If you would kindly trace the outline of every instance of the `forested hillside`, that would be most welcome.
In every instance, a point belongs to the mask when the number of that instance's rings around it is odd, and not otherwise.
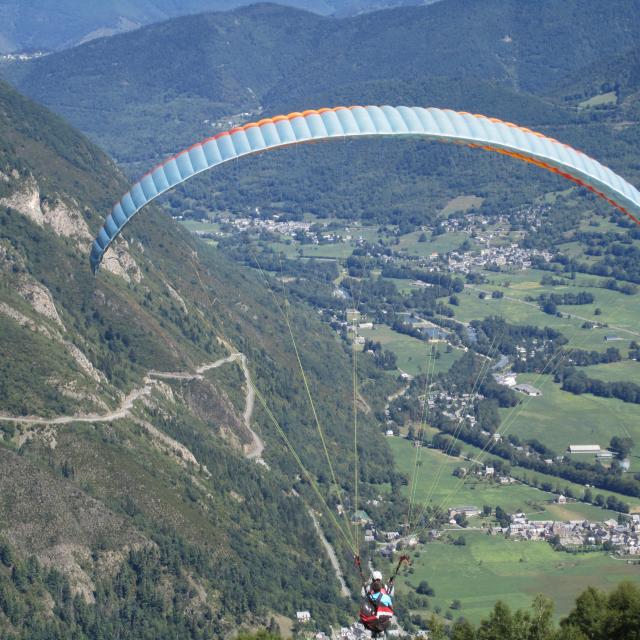
[[[1,0],[0,5],[0,53],[52,50],[67,48],[93,39],[133,30],[144,25],[182,15],[194,14],[206,11],[223,11],[251,3],[244,0],[185,0],[178,2],[171,0],[118,0],[107,2],[100,0],[61,0],[53,5],[45,0]],[[332,11],[330,0],[290,0],[287,4],[320,13],[328,13]]]
[[[283,320],[271,294],[258,279],[197,243],[157,210],[144,215],[129,242],[117,246],[97,279],[90,272],[87,256],[90,237],[124,180],[110,160],[57,117],[34,105],[3,84],[0,88],[0,490],[0,636],[9,638],[128,637],[133,638],[210,637],[243,623],[268,622],[271,616],[314,607],[318,584],[323,584],[322,619],[343,622],[347,615],[330,566],[306,509],[311,496],[327,535],[340,552],[348,550],[258,401],[248,421],[243,420],[251,378],[323,493],[329,476],[290,343],[273,337],[283,335]],[[289,313],[338,479],[353,478],[348,429],[351,418],[348,361],[327,331],[304,308],[292,307]],[[362,443],[363,468],[373,464],[375,483],[391,479],[385,446],[373,432]],[[244,375],[240,357],[222,360],[235,350],[244,354],[249,371]],[[266,448],[256,448],[255,429]],[[362,415],[362,429],[369,430],[367,415]]]
[[[182,129],[185,145],[205,120],[212,122],[245,111],[271,110],[276,105],[291,109],[309,105],[317,91],[343,93],[351,84],[383,80],[420,81],[446,77],[451,84],[467,79],[493,81],[518,90],[531,91],[543,90],[570,72],[634,46],[640,19],[631,0],[615,3],[546,0],[532,5],[524,12],[517,0],[449,0],[427,6],[399,8],[346,19],[328,18],[290,8],[265,3],[229,12],[183,17],[19,65],[12,65],[5,72],[23,91],[68,118],[120,159],[131,160],[134,146],[138,154],[170,151],[162,146],[149,148],[150,141]],[[161,131],[151,136],[143,125],[156,113]],[[122,138],[130,141],[129,156],[123,156]]]
[[[94,39],[132,30],[144,25],[182,15],[195,14],[207,11],[223,11],[255,3],[250,0],[185,0],[178,2],[171,0],[120,0],[105,2],[98,0],[60,0],[53,5],[45,0],[1,0],[0,5],[0,54],[27,51],[57,50],[73,46]],[[402,5],[427,4],[436,0],[284,0],[279,3],[323,14],[350,15]]]
[[[343,19],[328,18],[286,7],[260,5],[227,12],[180,18],[93,43],[25,64],[6,67],[4,72],[28,94],[60,113],[105,148],[133,177],[147,170],[154,162],[210,134],[266,115],[338,104],[412,104],[445,107],[490,115],[529,126],[581,148],[634,179],[637,129],[611,127],[594,110],[579,110],[552,93],[551,87],[579,69],[631,47],[640,25],[634,3],[568,2],[544,1],[521,11],[520,3],[509,0],[449,0],[428,6],[405,7]],[[361,141],[281,152],[265,158],[256,158],[199,178],[191,187],[188,202],[177,193],[172,201],[181,212],[212,210],[299,212],[302,202],[311,213],[396,221],[414,224],[434,217],[446,201],[464,191],[484,198],[487,210],[518,205],[559,186],[558,179],[538,173],[535,180],[523,178],[536,170],[471,151],[411,142],[376,142]],[[432,205],[424,208],[424,192],[433,195]]]
[[[578,74],[571,74],[560,82],[554,92],[565,105],[580,109],[587,108],[595,112],[600,119],[614,119],[622,122],[629,126],[640,116],[638,96],[640,92],[640,47],[636,46],[622,54],[606,58],[588,66]]]

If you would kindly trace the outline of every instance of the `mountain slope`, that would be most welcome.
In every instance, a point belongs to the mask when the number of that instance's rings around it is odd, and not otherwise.
[[[250,0],[187,0],[180,2],[173,0],[118,0],[107,2],[99,0],[60,0],[54,4],[47,0],[0,0],[0,54],[19,51],[50,50],[64,49],[94,39],[132,30],[144,25],[182,15],[195,14],[207,11],[224,11],[252,3]],[[329,13],[334,9],[328,0],[286,0],[286,4],[321,13]]]
[[[524,13],[516,0],[449,0],[427,6],[398,8],[341,20],[324,18],[286,7],[264,4],[228,12],[178,18],[113,38],[102,40],[9,69],[8,73],[21,89],[77,123],[83,112],[111,114],[124,108],[158,105],[167,115],[180,116],[182,97],[207,101],[209,118],[236,113],[238,108],[255,109],[264,99],[264,90],[276,91],[294,77],[301,92],[315,88],[382,79],[418,80],[435,76],[495,80],[526,91],[542,89],[567,73],[634,45],[640,24],[633,0],[614,3],[547,0],[533,4]],[[98,119],[93,126],[94,131],[105,125]]]
[[[247,383],[238,359],[221,362],[230,352],[223,339],[245,354],[250,374],[313,476],[327,475],[292,350],[280,339],[283,322],[268,290],[250,273],[226,262],[151,208],[131,228],[128,242],[119,245],[95,280],[86,261],[90,235],[125,182],[109,159],[63,122],[0,83],[0,387],[0,548],[0,636],[38,638],[48,629],[59,629],[60,636],[195,637],[225,634],[238,624],[267,620],[272,612],[291,616],[297,609],[313,607],[318,583],[328,585],[322,604],[323,620],[346,621],[346,614],[331,567],[306,511],[311,492],[262,408],[255,408],[251,424],[265,442],[264,465],[245,457],[253,438],[243,421]],[[339,479],[347,477],[349,441],[349,385],[335,387],[335,380],[349,380],[348,364],[333,339],[311,314],[294,306],[289,312]],[[109,419],[45,424],[22,415],[65,416],[107,415],[144,384],[148,391],[134,395],[128,410]],[[382,470],[390,468],[386,447],[373,429],[363,443],[362,458]],[[318,504],[325,530],[341,556],[347,549]]]
[[[621,120],[638,120],[640,116],[639,100],[640,88],[640,47],[634,47],[624,53],[598,61],[577,74],[570,74],[559,82],[553,92],[564,104],[592,110],[592,114],[606,118],[615,118]]]
[[[389,83],[397,88],[406,83],[424,90],[413,92],[418,104],[435,104],[428,85],[435,83],[439,106],[463,105],[466,110],[475,109],[478,82],[495,91],[494,104],[508,107],[489,114],[516,119],[518,112],[511,113],[509,97],[500,92],[541,92],[566,74],[633,45],[640,30],[640,18],[632,0],[610,3],[548,0],[531,5],[525,13],[517,0],[449,0],[426,6],[397,8],[340,20],[323,17],[295,9],[266,4],[243,8],[232,12],[182,17],[130,33],[105,39],[24,64],[11,64],[4,73],[24,92],[59,113],[101,145],[121,163],[135,165],[133,173],[159,158],[212,133],[261,115],[322,105],[316,98],[333,103],[340,98],[356,104],[375,97],[370,84]],[[395,103],[393,92],[382,89],[376,94]],[[524,125],[548,124],[540,118],[525,118]]]
[[[59,50],[87,42],[94,39],[133,30],[142,26],[182,15],[195,14],[208,11],[226,11],[242,6],[253,4],[252,0],[187,0],[180,2],[173,0],[119,0],[108,2],[96,1],[60,0],[54,4],[46,0],[0,0],[0,54],[25,51]],[[321,14],[352,15],[402,5],[427,4],[438,0],[284,0],[280,3]]]

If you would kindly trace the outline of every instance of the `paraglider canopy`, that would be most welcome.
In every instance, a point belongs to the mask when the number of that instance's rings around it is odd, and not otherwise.
[[[90,260],[94,273],[98,269],[105,252],[132,217],[150,201],[197,174],[239,157],[293,144],[347,137],[416,136],[444,142],[464,143],[470,146],[500,153],[541,167],[587,188],[640,224],[640,191],[609,169],[583,153],[544,135],[516,125],[485,116],[434,108],[377,106],[354,106],[304,111],[262,120],[235,128],[198,143],[170,158],[147,173],[116,203],[92,245]]]

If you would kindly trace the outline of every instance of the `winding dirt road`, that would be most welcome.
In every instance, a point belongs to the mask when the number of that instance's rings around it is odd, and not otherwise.
[[[245,446],[245,456],[250,459],[260,460],[264,449],[264,443],[260,437],[255,431],[251,429],[251,420],[253,413],[255,401],[255,392],[249,369],[247,364],[247,360],[245,354],[239,354],[241,367],[244,373],[247,389],[245,396],[245,408],[243,414],[243,419],[246,427],[252,435],[252,442]]]
[[[336,577],[339,582],[341,595],[351,598],[351,593],[344,579],[337,557],[333,548],[326,538],[323,532],[315,514],[311,508],[309,507],[308,512],[313,522],[318,535],[327,553],[331,564],[334,569]]]
[[[0,421],[29,425],[59,425],[77,422],[86,423],[104,423],[126,418],[130,415],[135,402],[143,397],[148,396],[160,380],[186,380],[203,379],[205,372],[235,361],[239,360],[245,378],[246,388],[243,421],[245,426],[251,434],[252,439],[251,443],[245,446],[244,454],[247,458],[259,460],[264,450],[264,442],[251,427],[251,423],[255,402],[255,393],[246,357],[243,353],[235,352],[214,362],[204,364],[197,368],[195,372],[163,372],[150,370],[143,380],[143,385],[133,390],[125,396],[117,409],[103,414],[84,414],[69,416],[60,416],[53,418],[46,418],[34,416],[13,416],[5,414],[0,414]]]

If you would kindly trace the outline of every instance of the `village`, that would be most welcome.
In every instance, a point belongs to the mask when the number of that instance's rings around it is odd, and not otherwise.
[[[427,226],[421,226],[422,233],[431,232],[433,241],[437,232],[456,232],[468,234],[469,238],[460,248],[443,254],[435,252],[425,257],[412,256],[406,249],[392,247],[392,252],[378,253],[376,257],[385,263],[393,262],[402,263],[408,259],[417,262],[418,266],[432,270],[437,266],[452,272],[466,274],[475,270],[488,269],[497,270],[502,268],[520,270],[530,268],[536,257],[548,262],[552,257],[551,252],[521,247],[516,241],[519,237],[519,232],[511,232],[510,218],[535,226],[540,224],[541,211],[533,207],[523,212],[517,212],[509,216],[502,214],[492,217],[491,222],[487,217],[473,212],[460,217],[451,217],[439,223],[437,231]],[[361,228],[325,223],[286,219],[277,213],[267,218],[261,217],[260,209],[256,208],[253,215],[240,217],[227,215],[216,216],[214,220],[222,226],[220,231],[196,230],[195,234],[208,239],[214,239],[250,230],[282,236],[290,241],[314,245],[347,243],[361,245],[365,242]]]
[[[529,204],[506,213],[493,213],[491,217],[473,209],[469,213],[451,215],[440,223],[441,229],[445,233],[462,232],[467,233],[471,236],[476,236],[482,242],[506,235],[514,226],[532,228],[541,227],[542,220],[551,210],[548,205],[533,205]]]
[[[371,632],[367,631],[359,621],[348,627],[342,627],[338,630],[333,631],[330,636],[321,631],[311,631],[301,634],[310,640],[362,640],[371,638]],[[301,611],[297,613],[296,620],[299,626],[307,625],[311,626],[314,623],[309,611]],[[410,635],[398,627],[387,630],[386,635],[389,637],[402,637]]]
[[[514,539],[549,542],[557,551],[607,551],[623,557],[640,555],[640,514],[626,515],[601,521],[593,521],[582,519],[560,521],[556,520],[538,520],[522,512],[517,512],[508,516],[509,521],[496,524],[490,510],[473,506],[453,506],[448,509],[448,519],[442,526],[430,529],[427,537],[403,533],[403,527],[390,531],[378,530],[366,511],[360,510],[352,516],[351,521],[364,529],[364,542],[372,545],[371,550],[387,559],[392,559],[397,552],[417,547],[429,540],[439,540],[445,532],[483,529],[490,535],[502,535]],[[518,482],[515,478],[496,473],[494,467],[486,466],[476,472],[481,476],[504,485],[514,484]],[[555,499],[556,504],[563,505],[576,501],[560,493]],[[479,517],[484,519],[479,523],[472,520]]]
[[[538,257],[548,263],[552,258],[552,254],[547,251],[542,251],[535,249],[526,249],[521,247],[516,243],[511,243],[507,245],[491,246],[477,250],[470,250],[465,252],[451,251],[447,256],[447,267],[450,272],[467,274],[480,269],[496,270],[504,267],[517,270],[522,270],[532,267],[533,257]]]
[[[349,227],[345,227],[343,233],[326,229],[324,225],[305,221],[282,219],[277,213],[268,218],[260,218],[260,209],[256,208],[254,217],[238,217],[224,215],[216,218],[216,222],[227,227],[229,231],[238,233],[250,230],[275,234],[306,244],[326,244],[342,242],[348,243],[355,239],[353,233]],[[217,232],[198,231],[194,232],[202,237],[221,237],[229,234],[222,231]],[[362,240],[361,237],[356,236],[355,240]]]
[[[603,550],[611,552],[621,557],[640,555],[640,515],[635,514],[624,518],[621,522],[612,518],[601,522],[594,522],[586,520],[575,520],[562,522],[530,519],[523,512],[511,515],[511,521],[508,527],[496,527],[489,530],[492,535],[504,534],[512,538],[536,541],[546,541],[554,545],[554,547],[566,551]],[[561,494],[557,500],[561,504],[568,500]]]

